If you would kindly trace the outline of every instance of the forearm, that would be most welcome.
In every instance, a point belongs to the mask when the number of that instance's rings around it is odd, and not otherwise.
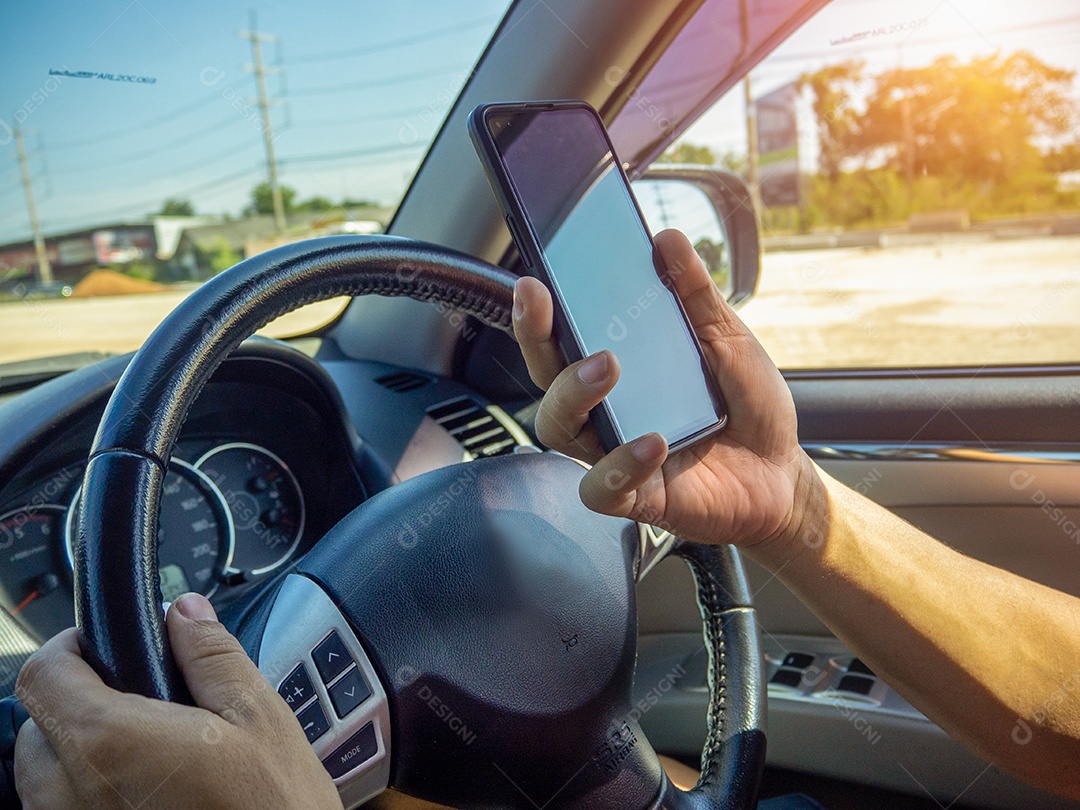
[[[830,478],[807,461],[799,501],[808,505],[793,521],[793,530],[766,546],[749,550],[748,555],[772,570],[855,652],[917,708],[952,735],[1000,767],[1049,790],[1080,798],[1080,600],[962,555]]]

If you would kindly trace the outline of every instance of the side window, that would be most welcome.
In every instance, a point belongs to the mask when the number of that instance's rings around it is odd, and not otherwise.
[[[1078,91],[1080,16],[1057,0],[1033,0],[1017,5],[919,0],[903,5],[834,0],[750,73],[750,110],[744,84],[732,89],[669,150],[664,159],[715,164],[741,173],[758,193],[763,253],[759,291],[740,312],[781,368],[896,367],[1019,365],[1080,362],[1080,127]]]

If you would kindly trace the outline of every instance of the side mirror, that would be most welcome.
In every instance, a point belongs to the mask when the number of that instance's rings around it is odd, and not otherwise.
[[[681,230],[690,238],[713,278],[734,308],[743,304],[753,295],[760,275],[760,252],[759,233],[750,190],[744,181],[733,173],[706,166],[673,165],[653,165],[638,179],[632,182],[635,195],[650,227],[654,232],[671,227]]]

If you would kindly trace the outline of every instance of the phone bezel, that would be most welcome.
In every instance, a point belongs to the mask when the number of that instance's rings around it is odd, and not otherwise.
[[[686,424],[665,436],[670,452],[674,452],[724,428],[729,420],[726,403],[681,301],[671,288],[669,279],[630,184],[601,118],[592,106],[581,100],[493,103],[479,105],[469,116],[469,131],[523,260],[527,272],[545,283],[556,298],[554,332],[568,363],[584,358],[584,344],[531,221],[524,209],[519,193],[500,152],[491,121],[497,116],[511,119],[515,116],[565,110],[581,110],[591,117],[612,158],[642,232],[651,247],[653,264],[662,287],[674,302],[680,314],[685,337],[697,353],[714,409],[714,416]],[[636,436],[626,436],[606,397],[592,413],[594,423],[606,453]]]

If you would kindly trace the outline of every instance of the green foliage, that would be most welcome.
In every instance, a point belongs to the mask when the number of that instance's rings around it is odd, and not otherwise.
[[[285,215],[296,213],[320,213],[330,211],[339,207],[343,209],[369,207],[377,207],[377,203],[371,200],[363,199],[356,200],[346,199],[336,204],[326,197],[316,196],[298,202],[296,190],[284,185],[280,187]],[[273,215],[273,200],[269,183],[261,183],[251,190],[251,203],[243,210],[243,216],[266,215]]]
[[[694,248],[705,265],[715,283],[723,289],[730,281],[730,260],[724,244],[719,244],[708,238],[701,238],[694,244]]]
[[[376,201],[368,199],[356,199],[346,198],[339,204],[343,208],[361,208],[365,207],[372,208],[378,207],[378,203]]]
[[[965,62],[942,56],[926,67],[888,70],[872,77],[860,62],[844,62],[804,76],[800,84],[810,89],[820,138],[819,175],[810,179],[808,221],[847,227],[901,222],[915,212],[966,208],[973,218],[1050,211],[1076,204],[1076,195],[1057,191],[1055,173],[1080,168],[1080,142],[1061,144],[1062,139],[1073,132],[1078,110],[1071,93],[1074,72],[1048,65],[1024,50],[1008,56],[996,54]],[[1058,148],[1043,152],[1039,143],[1057,142]]]
[[[162,216],[193,216],[195,213],[192,203],[188,200],[169,198],[164,203],[159,213]]]
[[[708,146],[695,145],[687,142],[680,142],[669,148],[660,158],[658,162],[704,165],[713,165],[716,161],[715,155]]]
[[[726,151],[718,155],[709,147],[685,142],[681,142],[671,147],[661,155],[657,162],[662,163],[704,165],[713,166],[744,176],[747,166],[746,156],[730,151]]]
[[[243,257],[238,250],[231,247],[224,237],[219,235],[210,249],[203,252],[203,257],[214,275],[218,274],[230,268],[241,261]]]
[[[294,211],[300,212],[323,212],[331,210],[336,207],[333,203],[325,197],[317,196],[296,204]]]
[[[270,215],[274,214],[273,197],[269,182],[265,182],[253,187],[251,194],[251,202],[244,212],[246,216],[257,215]],[[294,206],[296,195],[295,189],[283,185],[279,185],[284,212],[288,214],[295,210]]]
[[[1048,152],[1045,157],[1045,162],[1047,170],[1054,173],[1060,173],[1074,171],[1080,171],[1080,140],[1074,140]]]
[[[855,59],[824,67],[815,73],[805,75],[799,80],[800,87],[809,87],[813,98],[813,110],[817,124],[820,146],[820,172],[828,177],[835,178],[840,172],[841,162],[849,155],[850,141],[858,129],[859,114],[854,105],[859,90],[866,81],[863,62]]]

